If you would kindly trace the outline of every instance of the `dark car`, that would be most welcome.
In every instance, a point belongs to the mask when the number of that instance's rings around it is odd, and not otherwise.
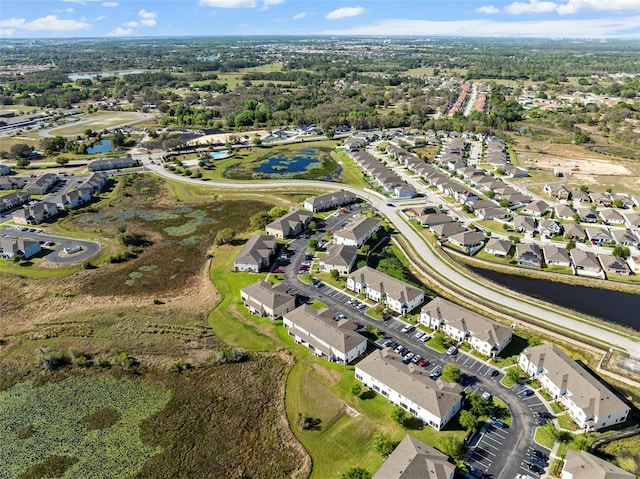
[[[535,393],[530,389],[525,389],[522,391],[522,395],[526,397],[533,395]]]
[[[483,479],[485,476],[484,472],[479,469],[475,467],[470,465],[469,468],[469,472],[475,477],[480,478],[478,479]]]
[[[538,412],[537,415],[539,418],[548,419],[554,419],[555,416],[548,412],[542,411],[543,412]]]
[[[528,462],[526,464],[527,469],[528,469],[533,472],[540,475],[545,473],[543,472],[545,472],[543,468],[535,464]]]
[[[547,465],[547,461],[532,454],[528,456],[528,458],[531,463],[544,467]]]
[[[548,456],[546,454],[541,451],[533,448],[530,454],[541,459],[546,460],[544,461],[548,460]]]
[[[493,378],[497,376],[498,376],[499,372],[498,370],[493,369],[490,374],[491,377]]]

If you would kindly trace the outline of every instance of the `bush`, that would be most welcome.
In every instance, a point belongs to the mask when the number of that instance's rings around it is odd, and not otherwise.
[[[352,467],[346,471],[342,474],[341,479],[371,479],[371,474],[365,469],[357,467]]]
[[[40,368],[46,371],[51,371],[56,370],[62,367],[68,363],[68,358],[64,356],[61,352],[57,351],[51,351],[46,348],[41,348],[37,350],[38,352],[38,364]]]
[[[389,456],[393,451],[397,445],[397,443],[391,440],[390,436],[383,432],[377,432],[372,438],[371,443],[373,448],[376,452],[384,457]]]

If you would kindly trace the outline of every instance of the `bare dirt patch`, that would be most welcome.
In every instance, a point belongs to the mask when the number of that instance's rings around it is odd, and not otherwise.
[[[237,133],[223,133],[207,135],[198,138],[188,142],[188,145],[196,145],[219,144],[223,144],[227,143],[232,136],[238,138],[250,139],[258,135],[261,139],[269,134],[266,130],[258,130],[254,131]]]
[[[519,152],[519,157],[522,165],[527,168],[537,168],[552,171],[557,168],[567,176],[571,175],[594,176],[636,176],[626,165],[617,162],[600,159],[580,157],[570,158],[549,154],[532,153]]]

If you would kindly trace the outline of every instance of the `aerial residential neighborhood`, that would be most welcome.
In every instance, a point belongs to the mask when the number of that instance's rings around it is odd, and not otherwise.
[[[360,5],[331,2],[218,0],[170,2],[67,2],[63,5],[6,0],[0,18],[0,398],[0,477],[158,478],[163,477],[374,479],[611,479],[640,477],[640,191],[640,74],[636,0],[603,3],[566,0],[454,5],[444,2],[370,2]]]

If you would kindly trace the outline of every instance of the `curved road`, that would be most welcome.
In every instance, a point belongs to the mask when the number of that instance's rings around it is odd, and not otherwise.
[[[403,220],[394,207],[387,206],[388,199],[374,192],[336,183],[300,180],[296,185],[335,190],[349,191],[365,199],[388,218],[398,232],[402,234],[432,271],[446,284],[451,283],[473,295],[480,297],[499,306],[571,331],[577,334],[599,339],[603,342],[627,351],[631,355],[640,357],[640,342],[615,330],[586,323],[574,317],[553,311],[554,306],[537,300],[525,301],[477,282],[470,278],[440,259],[421,235]],[[220,188],[281,188],[292,183],[277,181],[255,183],[203,181],[174,174],[165,170],[161,164],[151,164],[147,155],[138,156],[148,171],[152,171],[159,175],[179,181],[206,186],[214,186]],[[150,156],[160,159],[163,154],[156,154]]]

